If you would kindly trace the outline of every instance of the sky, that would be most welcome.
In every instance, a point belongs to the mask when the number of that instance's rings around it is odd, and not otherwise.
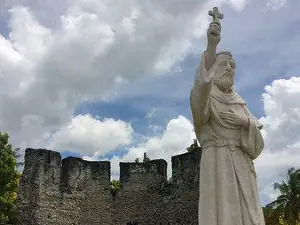
[[[300,0],[146,0],[142,1],[136,0],[119,1],[115,0],[50,0],[46,1],[28,0],[0,0],[0,126],[2,132],[8,132],[13,147],[20,147],[23,151],[27,148],[45,148],[61,152],[63,157],[72,156],[82,157],[87,160],[111,160],[112,179],[119,179],[119,162],[132,162],[137,158],[142,160],[144,151],[152,159],[162,158],[168,162],[168,177],[171,176],[171,156],[184,153],[195,137],[189,103],[189,96],[201,54],[206,49],[206,31],[211,20],[207,12],[217,5],[224,16],[222,23],[222,35],[218,50],[230,50],[236,62],[235,89],[247,102],[250,110],[265,125],[262,131],[265,142],[265,147],[262,154],[255,162],[261,202],[265,204],[277,197],[278,193],[273,190],[273,183],[286,179],[285,175],[288,168],[300,166],[300,72],[299,54],[300,32],[298,28],[300,21]]]

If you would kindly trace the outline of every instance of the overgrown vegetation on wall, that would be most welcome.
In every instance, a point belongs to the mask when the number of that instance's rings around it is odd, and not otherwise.
[[[110,183],[110,191],[113,197],[115,197],[117,193],[121,188],[121,185],[119,180],[112,180]]]

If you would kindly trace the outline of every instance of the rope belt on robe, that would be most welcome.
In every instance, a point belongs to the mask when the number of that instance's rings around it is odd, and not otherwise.
[[[218,146],[216,147],[228,146],[231,151],[234,151],[236,147],[241,148],[241,145],[239,140],[230,140],[220,139],[216,139],[214,140],[208,140],[203,142],[201,146],[204,150],[205,149],[209,147],[211,147]]]

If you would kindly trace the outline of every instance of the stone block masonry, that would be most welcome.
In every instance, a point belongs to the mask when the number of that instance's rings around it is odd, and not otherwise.
[[[142,163],[136,162],[120,162],[120,177],[121,189],[113,193],[110,187],[110,161],[86,161],[80,158],[69,157],[62,160],[60,153],[43,149],[27,149],[25,155],[25,166],[20,182],[17,203],[19,211],[20,220],[19,224],[26,225],[122,225],[132,222],[136,222],[140,225],[171,225],[180,224],[188,225],[197,224],[198,198],[199,166],[201,155],[201,147],[184,154],[172,157],[172,176],[171,181],[167,181],[167,162],[163,159],[157,159]]]

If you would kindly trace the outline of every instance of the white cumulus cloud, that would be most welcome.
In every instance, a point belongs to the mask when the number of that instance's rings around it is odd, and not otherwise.
[[[265,87],[266,92],[262,95],[264,104],[265,116],[260,119],[264,126],[263,130],[262,130],[265,142],[265,148],[262,154],[255,162],[260,180],[261,192],[267,196],[272,200],[276,195],[272,187],[273,183],[277,181],[278,182],[285,178],[284,176],[288,168],[293,167],[300,168],[300,84],[300,77],[293,77],[289,79],[282,79],[273,81],[272,84]]]
[[[163,132],[159,135],[146,138],[145,141],[140,143],[133,147],[130,147],[126,153],[122,156],[114,156],[110,159],[111,163],[112,178],[117,179],[119,175],[119,162],[134,162],[138,157],[141,163],[143,161],[144,151],[150,159],[162,159],[166,160],[168,164],[168,168],[167,172],[169,177],[171,177],[171,157],[180,154],[187,152],[186,147],[188,147],[192,144],[195,137],[193,126],[190,121],[186,118],[181,115],[176,118],[172,119],[167,123],[166,127]],[[84,159],[89,160],[96,160],[100,158],[97,157],[85,156]],[[108,160],[106,159],[100,159],[102,160]]]
[[[2,130],[10,133],[12,144],[22,148],[29,147],[43,147],[49,136],[71,123],[73,116],[73,111],[76,106],[86,100],[97,100],[106,99],[115,87],[142,77],[168,71],[193,50],[192,40],[199,35],[203,35],[209,21],[207,13],[215,4],[220,5],[224,4],[226,0],[206,1],[141,1],[131,0],[124,2],[116,0],[109,0],[101,1],[95,0],[49,1],[44,3],[34,0],[5,0],[0,2],[1,15],[7,16],[9,34],[0,36],[0,125]]]
[[[60,150],[64,150],[66,149],[83,154],[98,156],[104,156],[105,154],[114,150],[118,147],[130,144],[133,138],[133,134],[134,132],[131,124],[125,122],[120,120],[115,120],[110,118],[106,118],[102,120],[92,118],[90,115],[78,115],[73,118],[71,123],[65,127],[62,128],[53,135],[50,140],[51,144],[50,149]]]

